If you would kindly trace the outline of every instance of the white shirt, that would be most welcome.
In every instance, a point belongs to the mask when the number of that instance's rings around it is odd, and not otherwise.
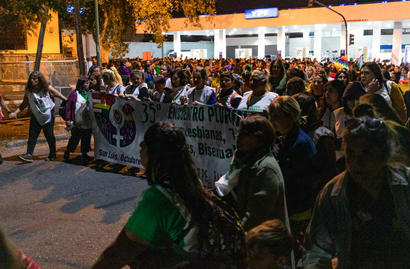
[[[278,95],[279,94],[272,92],[266,92],[261,99],[252,105],[248,107],[248,98],[250,101],[253,91],[249,91],[244,93],[243,97],[238,107],[239,110],[247,110],[259,112],[262,112],[266,110],[274,98],[275,99]]]
[[[52,109],[53,109],[55,105],[51,98],[49,93],[47,92],[45,96],[43,96],[37,93],[31,92],[27,92],[28,101],[29,101],[30,108],[34,116],[38,123],[42,126],[50,122],[51,122],[52,116]]]
[[[173,87],[171,82],[171,78],[167,78],[165,84],[165,88],[170,88],[171,89]]]
[[[188,103],[191,104],[196,101],[201,102],[199,103],[207,104],[212,94],[215,94],[215,89],[205,85],[202,90],[198,91],[197,92],[196,87],[190,88],[185,89],[185,92],[181,94],[187,97],[189,101]]]
[[[125,87],[121,86],[123,85],[117,84],[116,85],[109,89],[108,93],[113,95],[117,96],[121,93],[124,93],[125,91]]]
[[[148,88],[147,84],[145,82],[143,83],[142,83],[133,90],[135,91],[131,94],[133,95],[137,97],[138,97],[139,93],[140,93],[140,89],[146,87],[144,88]]]

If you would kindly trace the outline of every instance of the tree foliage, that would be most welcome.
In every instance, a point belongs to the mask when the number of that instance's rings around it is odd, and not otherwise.
[[[10,23],[17,23],[21,26],[23,31],[31,33],[40,22],[50,19],[51,16],[50,13],[46,12],[48,10],[58,12],[60,12],[65,9],[66,5],[64,0],[0,0],[0,31],[6,32],[7,28]]]
[[[156,1],[148,0],[127,0],[132,6],[133,14],[137,20],[137,24],[144,27],[146,33],[154,34],[155,41],[161,44],[164,40],[164,35],[161,33],[169,31],[170,21],[175,14],[183,14],[186,19],[186,24],[189,24],[200,27],[199,15],[204,14],[215,15],[215,0],[154,0]]]
[[[112,53],[118,56],[122,55],[126,52],[128,47],[125,42],[130,41],[130,37],[135,31],[135,25],[143,26],[146,33],[153,34],[155,42],[161,45],[164,40],[163,33],[168,31],[170,20],[176,15],[187,17],[186,23],[196,26],[200,26],[199,19],[199,15],[204,14],[215,14],[215,0],[98,0],[99,8],[100,40],[103,47],[112,51]],[[84,32],[92,33],[95,38],[94,9],[93,0],[81,0],[81,4],[86,10],[82,18]],[[64,19],[66,26],[73,24],[73,19],[70,20],[69,15],[65,14]],[[65,2],[70,3],[72,0]]]
[[[126,41],[129,41],[131,35],[135,30],[136,25],[143,26],[146,33],[153,34],[155,42],[160,44],[164,41],[164,37],[163,33],[168,31],[170,24],[170,20],[176,15],[183,16],[187,19],[185,24],[190,24],[196,26],[200,26],[198,15],[205,14],[215,15],[215,0],[98,0],[99,8],[100,39],[102,46],[106,49],[111,50],[119,55],[123,54],[127,49]],[[74,15],[67,12],[67,5],[74,5],[74,0],[0,0],[0,31],[2,31],[12,19],[21,23],[25,30],[29,31],[33,30],[36,23],[40,22],[44,19],[48,19],[50,15],[43,11],[47,9],[58,12],[62,23],[62,28],[69,29],[75,29],[75,24]],[[95,25],[94,0],[80,0],[80,6],[85,9],[81,17],[83,33],[90,33],[96,36]]]

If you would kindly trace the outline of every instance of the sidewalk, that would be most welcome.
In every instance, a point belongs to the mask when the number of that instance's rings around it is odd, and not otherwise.
[[[13,120],[5,120],[2,122],[0,122],[0,151],[3,152],[7,151],[12,148],[17,147],[26,146],[28,137],[29,130],[30,118],[26,117]],[[69,137],[69,133],[65,129],[65,123],[63,119],[57,116],[55,120],[54,132],[57,141],[63,140],[67,140]],[[41,132],[38,139],[37,144],[47,143],[43,133]]]

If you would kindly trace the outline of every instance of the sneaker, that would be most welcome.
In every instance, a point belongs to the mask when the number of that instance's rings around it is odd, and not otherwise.
[[[63,161],[68,161],[70,156],[70,152],[69,151],[65,151],[64,154],[63,159],[65,160]]]
[[[22,154],[24,155],[19,155],[18,157],[25,162],[29,162],[29,163],[33,162],[33,158],[31,154]]]
[[[46,159],[44,160],[47,161],[52,161],[56,159],[56,154],[54,153],[50,153]]]
[[[86,154],[82,154],[81,157],[81,162],[85,164],[86,163],[87,163],[94,159],[94,158],[89,156]]]

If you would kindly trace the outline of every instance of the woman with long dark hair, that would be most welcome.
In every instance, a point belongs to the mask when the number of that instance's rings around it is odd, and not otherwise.
[[[374,62],[366,62],[362,67],[360,71],[361,73],[361,82],[365,88],[367,93],[375,93],[381,95],[396,111],[403,122],[406,122],[407,118],[407,111],[402,92],[401,91],[397,84],[390,81],[386,81],[378,64]]]
[[[207,266],[208,261],[203,261],[199,264],[192,261],[201,253],[204,241],[199,239],[207,236],[210,223],[214,221],[209,213],[211,196],[204,188],[197,174],[196,168],[189,152],[183,130],[177,128],[170,122],[156,122],[148,128],[141,143],[140,155],[142,164],[145,168],[149,186],[138,203],[132,215],[114,243],[107,248],[94,265],[92,269],[107,268],[115,269],[128,265],[132,268],[223,268],[243,268],[239,266],[233,266],[230,262],[240,265],[242,261],[240,256],[232,257],[226,256],[219,266]],[[177,267],[190,262],[190,267]],[[143,264],[147,267],[136,267],[142,265]]]
[[[184,92],[190,87],[189,82],[187,75],[185,71],[180,69],[177,69],[172,72],[171,79],[171,81],[172,87],[167,89],[166,93],[165,91],[164,103],[175,103],[180,104],[181,102],[180,98],[184,95],[181,94]]]
[[[68,142],[66,151],[64,153],[64,160],[68,161],[71,152],[74,152],[80,140],[81,140],[81,159],[82,163],[88,163],[92,158],[87,155],[87,154],[91,147],[91,132],[92,134],[90,113],[87,106],[88,102],[89,86],[90,83],[88,79],[84,78],[80,78],[77,82],[76,89],[70,93],[66,104],[65,117],[66,122],[67,126],[71,131],[71,136]]]
[[[285,68],[281,59],[280,58],[276,58],[271,64],[269,68],[269,74],[270,72],[269,80],[270,86],[272,91],[280,95],[284,93],[286,86],[287,76],[286,78]]]
[[[52,96],[58,97],[62,100],[67,100],[67,98],[58,91],[49,85],[41,72],[37,71],[33,71],[29,76],[23,101],[17,110],[9,115],[10,118],[17,118],[17,114],[23,110],[28,106],[30,108],[31,114],[28,143],[26,154],[20,155],[19,158],[26,162],[33,162],[33,154],[36,143],[41,130],[43,131],[49,146],[49,156],[44,160],[49,161],[56,159],[56,140],[54,134],[54,107],[55,105],[53,101]]]
[[[186,99],[186,103],[191,104],[197,105],[199,104],[214,105],[216,102],[215,89],[210,87],[205,84],[208,79],[205,68],[195,71],[194,70],[193,75],[194,87],[187,89],[183,94]]]

